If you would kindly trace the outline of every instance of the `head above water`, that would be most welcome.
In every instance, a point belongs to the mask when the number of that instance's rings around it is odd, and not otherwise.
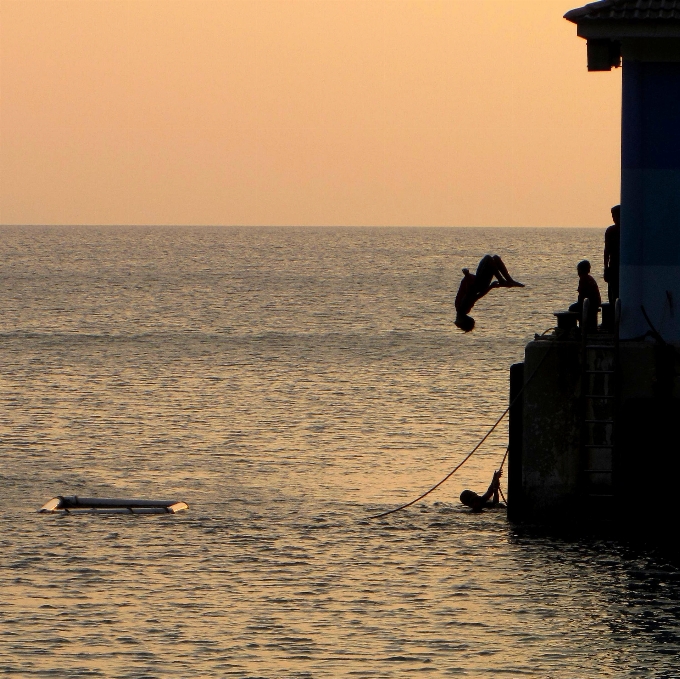
[[[456,317],[454,324],[463,331],[467,333],[473,330],[475,326],[475,319],[468,315],[462,314]]]
[[[577,271],[580,276],[589,274],[591,270],[591,263],[587,260],[581,260],[577,265]]]
[[[619,225],[620,223],[620,211],[621,207],[620,205],[616,205],[611,208],[611,213],[614,224]]]
[[[473,491],[469,490],[465,490],[460,494],[460,499],[461,503],[469,507],[474,507],[479,499],[478,494]]]

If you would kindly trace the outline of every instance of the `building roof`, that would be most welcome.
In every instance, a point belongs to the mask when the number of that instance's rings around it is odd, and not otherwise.
[[[680,21],[680,0],[601,0],[570,11],[565,14],[564,18],[578,24],[583,22],[592,23],[619,21],[632,22],[651,22]]]

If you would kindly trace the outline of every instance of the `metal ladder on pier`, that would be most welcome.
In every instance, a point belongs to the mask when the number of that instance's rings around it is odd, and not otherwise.
[[[613,333],[588,333],[588,299],[583,304],[581,363],[581,449],[582,489],[585,496],[606,500],[614,497],[615,450],[616,442],[616,423],[620,384],[619,369],[618,334],[620,302],[616,301]]]

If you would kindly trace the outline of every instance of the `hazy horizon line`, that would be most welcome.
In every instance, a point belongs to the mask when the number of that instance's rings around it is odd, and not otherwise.
[[[322,225],[263,224],[257,225],[229,224],[118,224],[111,223],[99,224],[10,224],[0,223],[0,228],[233,228],[256,229],[267,228],[284,229],[288,228],[297,229],[303,228],[336,229],[462,229],[593,229],[606,228],[610,224],[596,225],[573,225],[569,226],[559,225],[528,226],[506,225],[355,225]]]

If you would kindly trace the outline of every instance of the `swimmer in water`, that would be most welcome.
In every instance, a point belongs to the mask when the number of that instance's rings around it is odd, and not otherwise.
[[[499,502],[500,477],[502,476],[502,470],[499,470],[494,473],[492,481],[486,492],[481,496],[470,490],[464,490],[460,496],[460,501],[465,505],[471,508],[475,512],[480,512],[485,508],[500,506],[504,508],[505,504]]]

